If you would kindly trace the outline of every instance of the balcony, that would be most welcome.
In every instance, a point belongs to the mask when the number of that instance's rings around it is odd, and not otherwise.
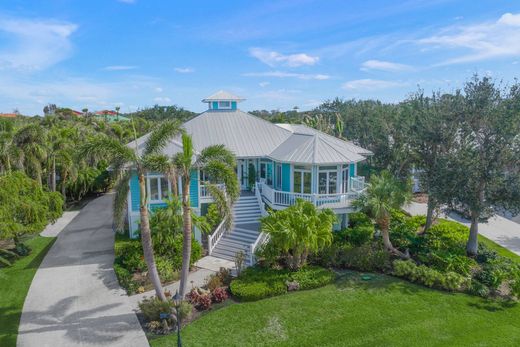
[[[212,196],[211,195],[207,186],[203,184],[200,184],[199,187],[199,198],[201,202],[212,202],[213,200]],[[223,184],[216,184],[217,187],[222,190],[225,190],[225,185]]]
[[[297,199],[302,199],[311,202],[316,206],[320,208],[343,209],[351,207],[352,202],[358,198],[366,188],[364,177],[358,176],[354,177],[351,177],[349,181],[350,187],[349,191],[344,193],[326,194],[308,194],[282,191],[276,190],[264,183],[257,183],[256,187],[260,192],[262,197],[269,205],[272,209],[281,209],[293,205]]]

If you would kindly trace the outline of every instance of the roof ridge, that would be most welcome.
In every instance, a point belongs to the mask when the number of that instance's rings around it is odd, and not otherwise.
[[[350,161],[343,153],[339,151],[330,143],[329,143],[328,139],[329,138],[321,137],[322,141],[335,151],[345,158]],[[348,149],[344,149],[344,151],[348,152],[351,154],[355,155],[362,156],[362,155],[355,152],[351,151]]]

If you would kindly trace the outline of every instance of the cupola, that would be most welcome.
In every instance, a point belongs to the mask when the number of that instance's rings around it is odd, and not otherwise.
[[[224,111],[237,110],[237,104],[245,99],[239,97],[228,92],[221,90],[210,96],[202,100],[202,102],[208,103],[208,109],[216,111],[220,110]]]

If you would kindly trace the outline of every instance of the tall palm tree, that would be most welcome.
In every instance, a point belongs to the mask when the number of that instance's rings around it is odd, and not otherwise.
[[[408,255],[394,248],[390,240],[389,231],[391,216],[391,210],[398,209],[411,200],[411,183],[408,181],[404,183],[396,179],[388,171],[384,171],[379,175],[373,175],[368,186],[366,191],[359,199],[355,201],[354,205],[361,208],[370,216],[375,220],[381,231],[385,249],[390,252],[404,258],[408,258]]]
[[[22,158],[21,163],[26,174],[37,181],[39,185],[42,185],[42,165],[47,157],[46,142],[46,131],[37,124],[30,124],[18,130],[14,136],[14,143],[20,150]]]
[[[218,206],[222,209],[228,211],[221,211],[225,218],[228,229],[231,227],[232,219],[230,207],[238,197],[240,192],[237,178],[235,173],[236,161],[235,155],[222,145],[218,145],[210,146],[202,150],[196,161],[194,160],[195,154],[191,137],[187,134],[183,134],[182,138],[183,150],[172,159],[176,165],[177,171],[181,178],[182,186],[183,226],[183,256],[179,291],[182,298],[186,294],[188,277],[190,264],[192,232],[192,216],[190,202],[190,188],[191,174],[192,170],[202,170],[209,179],[208,185],[210,193],[214,198],[219,200]],[[213,183],[223,183],[225,187],[225,195],[217,186]],[[227,203],[222,203],[223,199]]]
[[[94,156],[103,156],[111,159],[112,165],[116,179],[116,196],[114,202],[114,221],[119,228],[122,224],[129,188],[130,170],[126,168],[130,165],[137,173],[140,192],[140,205],[139,203],[141,240],[144,256],[148,269],[150,280],[154,287],[157,297],[164,301],[166,298],[164,294],[156,266],[150,228],[148,204],[148,197],[146,187],[146,173],[156,169],[155,162],[165,160],[165,156],[161,154],[162,150],[172,138],[182,132],[179,124],[175,122],[165,122],[149,134],[144,143],[138,146],[138,141],[134,141],[135,148],[123,145],[118,140],[104,136],[99,136],[92,139],[83,146],[81,153]]]
[[[14,137],[15,131],[14,126],[10,123],[5,122],[2,127],[0,133],[0,173],[10,173],[14,165],[15,169],[16,168],[21,166],[22,155],[21,151],[18,147],[14,141]]]

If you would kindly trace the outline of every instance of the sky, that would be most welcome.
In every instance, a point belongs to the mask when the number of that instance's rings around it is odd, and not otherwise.
[[[219,90],[227,90],[246,99],[239,107],[244,110],[288,110],[296,106],[303,110],[312,109],[322,102],[337,97],[347,99],[377,99],[387,102],[398,102],[420,88],[427,93],[434,91],[454,91],[474,74],[490,76],[508,85],[520,76],[520,1],[486,0],[426,0],[394,1],[314,0],[246,1],[65,0],[29,1],[0,0],[0,112],[11,112],[15,109],[26,115],[42,114],[43,107],[49,103],[80,110],[87,107],[90,111],[120,107],[123,113],[155,105],[177,105],[200,113],[207,108],[200,100]]]

